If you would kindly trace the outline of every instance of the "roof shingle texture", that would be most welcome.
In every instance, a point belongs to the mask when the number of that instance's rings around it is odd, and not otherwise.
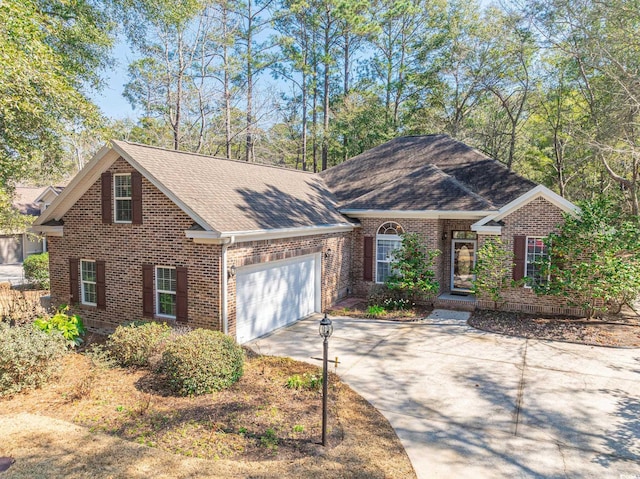
[[[537,185],[508,170],[505,166],[474,149],[446,135],[428,135],[397,138],[363,153],[341,164],[319,173],[328,187],[336,196],[341,209],[459,211],[497,210]]]
[[[215,230],[221,232],[233,232],[343,224],[349,224],[348,220],[337,211],[335,197],[325,186],[321,178],[313,174],[282,168],[156,148],[122,141],[112,141],[169,191]]]

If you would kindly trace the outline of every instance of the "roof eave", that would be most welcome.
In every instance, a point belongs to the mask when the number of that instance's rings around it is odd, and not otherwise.
[[[475,224],[471,226],[471,230],[474,231],[479,234],[492,235],[501,235],[502,233],[502,227],[500,226],[479,226]]]
[[[366,209],[339,209],[340,213],[355,218],[405,218],[428,219],[480,219],[492,214],[496,214],[496,211],[484,210],[471,210],[467,211],[463,210],[388,210]]]
[[[185,231],[185,236],[196,243],[205,244],[221,244],[252,241],[287,238],[344,232],[350,232],[359,225],[345,224],[330,224],[328,225],[318,225],[299,227],[269,229],[238,231],[219,232],[207,231],[197,231],[189,230]]]
[[[38,233],[45,234],[49,237],[53,236],[58,237],[63,237],[63,225],[57,226],[33,225],[32,230]]]

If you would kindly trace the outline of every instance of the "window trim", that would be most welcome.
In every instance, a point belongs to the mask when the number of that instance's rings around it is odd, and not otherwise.
[[[113,222],[123,224],[131,224],[133,219],[133,181],[131,173],[114,173],[113,176]],[[116,195],[117,187],[117,177],[123,177],[128,175],[130,184],[130,196],[126,197],[121,197]],[[118,210],[117,206],[118,202],[123,200],[129,200],[131,209],[131,220],[118,220]]]
[[[379,241],[384,240],[397,241],[401,246],[402,239],[400,235],[404,233],[405,231],[404,227],[397,222],[393,221],[387,221],[378,227],[376,234],[375,249],[375,273],[374,282],[377,284],[384,284],[384,281],[380,281],[378,277],[378,267],[379,263],[384,263],[389,264],[392,260],[379,260],[378,257]],[[393,228],[397,234],[385,234],[384,231],[388,231]],[[397,248],[392,251],[395,251]]]
[[[526,236],[525,239],[524,265],[524,278],[528,278],[532,282],[526,281],[524,285],[525,288],[532,289],[535,283],[533,283],[534,278],[529,275],[529,254],[528,250],[529,246],[529,239],[539,239],[543,240],[544,250],[548,259],[549,255],[548,248],[544,241],[548,237],[544,236],[537,236],[533,235],[531,236]],[[546,280],[547,282],[550,280],[550,276],[548,273]]]
[[[177,317],[177,268],[173,266],[156,265],[154,268],[154,289],[155,311],[155,316],[160,318],[173,319],[175,320]],[[158,278],[159,280],[158,271],[160,269],[169,269],[175,272],[176,289],[174,291],[164,290],[159,289],[158,284]],[[174,302],[176,310],[176,315],[170,315],[160,312],[160,294],[172,294],[176,300]]]
[[[80,292],[80,304],[88,306],[97,307],[98,294],[97,287],[98,289],[97,282],[97,264],[96,260],[86,259],[80,259],[79,266]],[[93,263],[96,276],[96,280],[92,282],[93,281],[85,281],[83,275],[83,263]],[[95,288],[96,302],[90,302],[85,300],[85,284],[93,284]]]

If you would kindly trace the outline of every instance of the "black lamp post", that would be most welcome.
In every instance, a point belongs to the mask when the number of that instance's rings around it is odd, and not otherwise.
[[[327,413],[328,379],[327,367],[328,359],[328,338],[332,335],[333,331],[332,323],[326,313],[320,323],[319,330],[320,335],[323,339],[323,402],[322,406],[323,410],[322,423],[322,445],[326,446]]]

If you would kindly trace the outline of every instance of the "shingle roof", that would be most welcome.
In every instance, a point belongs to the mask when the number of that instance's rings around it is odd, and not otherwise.
[[[250,231],[328,225],[350,224],[346,218],[337,211],[335,197],[325,186],[322,180],[316,175],[295,170],[174,151],[121,141],[113,141],[114,145],[142,168],[144,173],[152,177],[213,228],[220,232]]]
[[[496,210],[533,188],[537,185],[508,170],[505,166],[474,149],[446,135],[428,135],[397,138],[363,153],[320,174],[327,186],[336,196],[342,209],[471,211]]]

